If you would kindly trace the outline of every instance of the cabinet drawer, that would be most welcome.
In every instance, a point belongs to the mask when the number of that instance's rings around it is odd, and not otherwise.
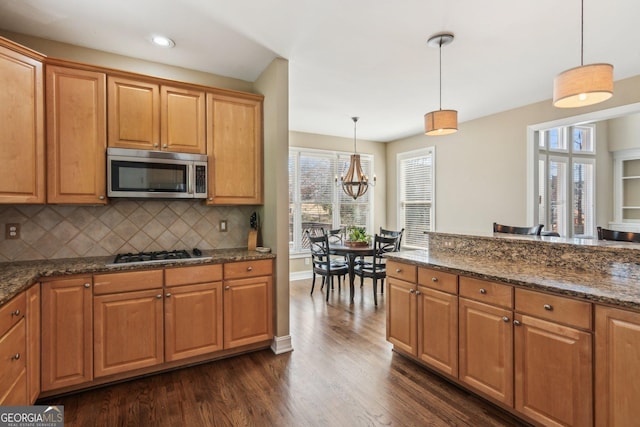
[[[16,325],[0,338],[0,382],[3,388],[14,383],[19,376],[26,368],[26,331],[25,320],[21,319]]]
[[[426,287],[453,294],[458,294],[458,275],[439,271],[425,268],[418,268],[418,284]]]
[[[222,281],[222,264],[215,264],[213,265],[203,265],[184,267],[165,269],[165,287],[176,286],[189,284],[206,283],[218,281]]]
[[[163,288],[163,270],[159,269],[158,270],[142,271],[135,271],[118,273],[102,274],[94,275],[94,293],[95,295],[151,289]]]
[[[272,265],[273,263],[271,259],[265,260],[256,260],[239,262],[227,263],[224,264],[224,278],[227,279],[244,278],[271,275],[272,273]]]
[[[415,283],[417,279],[417,267],[413,265],[406,264],[391,260],[387,260],[387,266],[386,270],[388,276],[396,278],[411,283]]]
[[[585,329],[592,329],[592,308],[591,303],[539,292],[520,289],[515,289],[515,310],[519,312],[529,314],[541,318]]]
[[[26,293],[22,292],[0,308],[0,336],[7,332],[14,325],[21,319],[24,317],[26,309]]]
[[[468,298],[487,303],[509,308],[513,308],[513,287],[509,285],[505,285],[478,279],[460,276],[459,281],[459,295]]]

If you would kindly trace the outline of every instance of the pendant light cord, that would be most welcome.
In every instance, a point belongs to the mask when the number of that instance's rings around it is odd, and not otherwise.
[[[439,75],[440,73],[439,80],[439,109],[442,110],[442,57],[442,49],[443,39],[441,36],[439,43]]]
[[[357,154],[356,141],[356,124],[359,118],[360,117],[352,117],[352,119],[354,123],[354,154]]]
[[[584,53],[584,0],[581,0],[581,66],[585,65],[584,64],[584,59],[583,61]]]

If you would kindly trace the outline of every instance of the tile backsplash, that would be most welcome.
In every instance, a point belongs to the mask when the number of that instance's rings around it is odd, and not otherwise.
[[[201,201],[146,201],[127,199],[117,199],[104,206],[38,205],[10,205],[0,206],[0,222],[2,229],[0,235],[0,261],[9,261],[114,255],[118,253],[131,252],[198,248],[203,249],[214,249],[246,247],[250,214],[256,210],[256,206],[228,207],[211,207],[203,205]],[[4,231],[6,223],[20,223],[20,239],[7,240]],[[227,232],[219,232],[219,220],[227,220]]]

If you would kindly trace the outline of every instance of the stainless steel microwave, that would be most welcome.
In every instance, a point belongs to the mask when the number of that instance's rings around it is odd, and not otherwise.
[[[207,198],[207,155],[145,150],[114,148],[107,148],[107,166],[108,196],[114,198],[119,197],[142,198]]]

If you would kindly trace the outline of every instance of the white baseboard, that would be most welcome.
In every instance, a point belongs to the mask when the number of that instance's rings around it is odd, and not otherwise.
[[[287,336],[280,337],[274,336],[271,346],[271,350],[276,354],[280,354],[288,352],[293,351],[291,336],[287,334]]]
[[[312,271],[302,271],[298,272],[290,272],[290,281],[307,279],[311,279],[313,277],[312,275]]]

